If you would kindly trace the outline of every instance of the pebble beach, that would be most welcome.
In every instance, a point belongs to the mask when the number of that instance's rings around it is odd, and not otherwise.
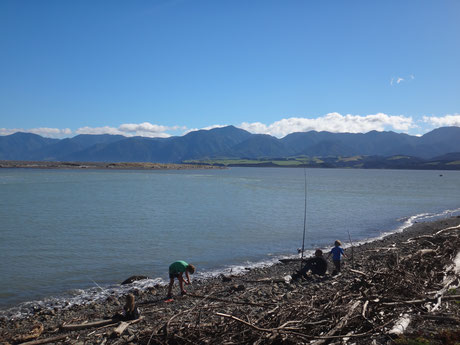
[[[426,339],[431,344],[455,344],[460,341],[459,252],[460,217],[452,217],[436,221],[417,223],[401,232],[391,234],[381,239],[359,245],[349,246],[345,251],[347,256],[340,274],[332,275],[333,263],[329,262],[328,272],[325,277],[313,276],[297,281],[290,280],[290,275],[300,268],[300,262],[280,263],[269,267],[250,269],[244,274],[217,277],[205,280],[193,280],[186,296],[180,296],[176,282],[173,301],[165,302],[166,287],[158,286],[142,291],[134,288],[129,292],[134,295],[141,315],[140,319],[127,322],[112,320],[113,315],[123,310],[124,298],[109,297],[104,301],[62,309],[38,309],[26,317],[13,319],[4,316],[0,320],[0,344],[25,343],[29,345],[46,343],[67,344],[235,344],[239,343],[278,344],[340,344],[345,342],[359,344],[389,344],[414,338]]]

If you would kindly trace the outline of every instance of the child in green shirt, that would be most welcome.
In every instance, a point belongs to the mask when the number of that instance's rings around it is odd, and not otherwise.
[[[168,289],[168,299],[172,297],[172,288],[174,284],[174,279],[177,278],[179,282],[181,293],[182,295],[186,295],[186,291],[183,286],[184,282],[183,273],[185,272],[186,279],[185,282],[186,286],[191,284],[189,274],[193,274],[195,271],[195,266],[191,265],[184,261],[180,260],[173,263],[169,266],[169,275],[170,281]]]

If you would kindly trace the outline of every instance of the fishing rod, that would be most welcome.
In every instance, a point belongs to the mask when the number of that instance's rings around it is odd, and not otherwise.
[[[304,166],[304,186],[305,190],[304,197],[304,220],[303,233],[303,237],[301,253],[301,259],[300,264],[302,269],[303,258],[304,256],[305,243],[306,227],[306,222],[307,202],[307,182],[306,169]]]
[[[103,288],[92,279],[89,277],[88,278],[102,291],[104,291],[104,288]]]

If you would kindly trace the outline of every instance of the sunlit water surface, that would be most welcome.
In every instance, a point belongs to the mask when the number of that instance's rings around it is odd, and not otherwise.
[[[0,307],[4,309],[22,302],[37,300],[42,304],[60,303],[64,305],[120,292],[119,283],[132,275],[146,275],[153,278],[137,288],[144,288],[167,280],[167,266],[178,258],[194,263],[198,269],[197,278],[230,271],[237,272],[247,267],[272,263],[282,256],[293,255],[302,244],[305,200],[305,172],[307,181],[306,248],[329,247],[337,237],[347,243],[349,234],[355,242],[381,236],[384,232],[397,231],[416,221],[460,213],[460,171],[420,171],[254,168],[234,168],[224,170],[192,170],[170,171],[46,170],[0,169]]]

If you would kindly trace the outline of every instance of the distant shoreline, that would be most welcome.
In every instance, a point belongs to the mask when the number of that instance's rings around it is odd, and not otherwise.
[[[36,169],[87,169],[110,170],[196,170],[219,169],[226,169],[234,167],[259,168],[304,168],[315,169],[319,168],[328,169],[362,169],[367,170],[371,169],[386,170],[426,170],[449,171],[460,170],[460,165],[442,166],[427,166],[423,167],[405,166],[363,166],[359,167],[353,166],[334,166],[330,164],[312,164],[284,165],[276,164],[273,162],[251,163],[231,163],[227,164],[194,162],[186,163],[163,163],[141,162],[68,162],[46,161],[29,161],[7,160],[0,160],[0,169],[13,169],[17,168]]]
[[[24,168],[47,169],[108,169],[131,170],[141,169],[144,170],[180,170],[203,169],[225,169],[225,167],[217,166],[194,164],[180,164],[160,163],[138,162],[120,162],[116,163],[104,162],[61,162],[39,161],[12,161],[0,160],[0,168]]]

